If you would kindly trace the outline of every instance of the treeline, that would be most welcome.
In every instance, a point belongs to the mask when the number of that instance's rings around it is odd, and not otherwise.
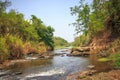
[[[7,0],[3,1],[0,1],[0,60],[2,61],[8,59],[15,59],[22,58],[23,55],[29,53],[37,53],[46,52],[48,50],[53,50],[54,48],[53,34],[54,30],[51,26],[47,26],[38,18],[34,15],[31,15],[31,19],[29,20],[25,20],[24,18],[24,14],[14,11],[16,10],[11,10],[8,12],[6,12],[6,8],[10,6],[11,4],[12,3]]]
[[[102,57],[107,57],[111,60],[111,64],[112,64],[114,68],[120,69],[120,49],[119,51],[120,47],[120,0],[93,0],[91,4],[86,3],[86,1],[84,0],[80,0],[79,5],[76,6],[71,8],[71,13],[72,15],[76,15],[77,17],[76,21],[73,24],[76,28],[77,33],[81,33],[80,34],[76,39],[75,37],[74,46],[85,46],[89,45],[93,47],[93,53],[96,52]],[[90,45],[92,44],[90,43],[96,43],[94,44]]]
[[[54,42],[54,46],[57,48],[60,48],[69,46],[71,45],[67,42],[68,41],[60,37],[55,37],[53,38]]]
[[[71,7],[71,13],[72,15],[76,15],[77,17],[76,21],[73,24],[76,28],[77,33],[80,33],[80,37],[79,35],[75,40],[74,44],[77,46],[79,45],[77,44],[82,45],[87,45],[96,34],[98,32],[104,29],[104,30],[106,29],[107,31],[111,31],[112,34],[115,34],[120,35],[120,0],[93,0],[92,3],[86,3],[86,1],[84,0],[80,0],[79,5],[77,5],[73,7]]]

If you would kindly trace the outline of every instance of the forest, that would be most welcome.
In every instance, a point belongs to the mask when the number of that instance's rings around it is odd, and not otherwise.
[[[58,45],[59,46],[64,46],[68,42],[61,38],[54,37],[53,32],[55,31],[53,27],[50,26],[46,26],[41,19],[37,18],[35,15],[31,15],[31,19],[27,20],[24,18],[24,14],[18,12],[14,10],[13,9],[8,12],[6,12],[6,10],[12,3],[10,1],[6,0],[4,1],[0,1],[0,60],[1,62],[5,60],[12,59],[19,59],[23,57],[23,55],[25,55],[29,53],[42,53],[47,51],[54,50],[54,47]]]
[[[85,45],[89,44],[89,43],[94,36],[96,36],[96,32],[97,34],[98,32],[103,30],[110,31],[111,31],[112,34],[116,34],[116,36],[119,36],[120,32],[120,27],[119,29],[120,21],[120,1],[118,0],[93,0],[93,2],[91,3],[85,3],[85,0],[80,0],[79,5],[74,6],[76,7],[71,7],[71,14],[77,16],[76,22],[72,23],[76,28],[76,33],[81,35],[75,39],[75,42],[79,41],[78,42],[78,44],[81,45]]]
[[[120,0],[93,0],[92,3],[86,3],[85,0],[80,0],[78,5],[75,6],[70,8],[71,12],[71,15],[76,16],[77,18],[74,23],[71,24],[74,25],[76,29],[76,34],[80,35],[79,36],[75,38],[74,42],[72,44],[75,46],[86,46],[90,47],[91,54],[92,53],[97,53],[103,57],[107,57],[112,58],[114,67],[119,68],[120,68],[120,58],[118,58],[120,55],[120,21]]]

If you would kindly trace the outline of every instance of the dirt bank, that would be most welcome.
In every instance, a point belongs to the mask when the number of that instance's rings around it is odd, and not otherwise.
[[[13,65],[18,62],[25,62],[30,60],[22,59],[18,59],[16,60],[8,60],[4,61],[1,65],[0,63],[0,69],[2,69],[11,65]]]
[[[104,72],[96,73],[92,75],[84,76],[85,77],[81,76],[81,72],[76,73],[68,76],[66,79],[67,80],[120,80],[120,70],[110,70],[112,71]]]

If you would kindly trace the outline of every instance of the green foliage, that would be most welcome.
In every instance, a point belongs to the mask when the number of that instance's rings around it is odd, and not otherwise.
[[[11,44],[15,44],[21,46],[23,45],[23,43],[21,39],[19,37],[10,35],[11,36],[5,36],[6,40],[6,42],[8,45]]]
[[[72,7],[71,6],[71,10],[72,14],[71,12],[72,15],[77,15],[77,19],[75,23],[72,24],[76,27],[77,34],[78,33],[82,32],[86,32],[86,31],[88,27],[89,20],[90,8],[88,4],[84,4],[84,2],[83,4],[84,0],[80,0],[80,4],[78,6]]]
[[[86,0],[80,0],[79,4],[76,6],[71,8],[71,13],[72,15],[76,15],[77,17],[76,22],[72,24],[76,27],[77,34],[78,33],[80,33],[82,35],[86,35],[86,36],[89,40],[93,37],[94,37],[97,32],[105,28],[106,29],[107,29],[114,33],[120,34],[120,26],[119,28],[120,24],[120,0],[93,0],[92,3],[86,3]],[[83,41],[78,41],[81,42]]]
[[[54,45],[53,44],[53,35],[54,29],[50,26],[45,26],[40,19],[39,20],[36,16],[32,15],[32,20],[31,18],[32,22],[33,25],[31,26],[34,26],[36,31],[37,31],[37,35],[39,36],[39,40],[40,42],[44,42],[46,45],[47,46],[53,49]]]
[[[120,31],[120,27],[119,29],[120,23],[119,25],[120,19],[120,0],[108,0],[110,1],[105,0],[101,1],[102,0],[93,0],[94,6],[92,7],[96,10],[94,11],[97,11],[96,15],[97,14],[102,18],[104,19],[104,16],[106,18],[105,25],[106,23],[105,27],[110,30],[114,33],[118,33],[119,35]],[[103,16],[100,16],[101,15]]]
[[[110,58],[113,62],[113,64],[112,64],[115,68],[119,68],[120,70],[120,52],[113,54],[110,56]]]
[[[0,12],[3,11],[5,11],[7,7],[11,5],[11,1],[10,3],[8,0],[3,0],[5,1],[0,1]]]
[[[39,51],[41,46],[41,50],[47,51],[45,50],[48,48],[52,50],[54,48],[53,35],[54,29],[50,26],[48,26],[44,25],[42,21],[34,15],[31,15],[32,18],[29,20],[25,20],[24,18],[24,14],[17,12],[14,10],[10,10],[9,12],[5,12],[7,7],[10,6],[11,3],[7,0],[0,1],[0,55],[2,55],[2,59],[4,59],[12,58],[12,59],[21,58],[23,54],[32,52],[38,53],[43,51]],[[37,46],[31,46],[29,45],[34,45],[37,44]],[[8,55],[8,57],[6,58],[5,57],[5,55]],[[26,50],[23,49],[26,48]]]
[[[7,44],[9,48],[8,47],[9,53],[9,59],[15,59],[22,58],[23,54],[22,49],[23,51],[23,41],[18,37],[12,35],[4,37],[6,38],[6,44]]]
[[[8,59],[9,56],[8,45],[6,45],[5,40],[6,42],[5,38],[1,37],[0,40],[0,63],[7,59]]]
[[[103,21],[104,21],[103,18],[100,17],[98,18],[95,10],[92,10],[91,6],[92,5],[84,2],[86,0],[80,0],[80,1],[79,5],[71,8],[71,14],[74,15],[74,14],[77,15],[77,19],[75,23],[72,24],[76,27],[76,29],[77,33],[81,33],[81,35],[77,38],[75,39],[74,44],[74,45],[78,45],[76,46],[80,45],[80,46],[88,44],[90,40],[95,34],[96,32],[102,29],[104,24]]]
[[[98,61],[103,62],[110,61],[110,59],[108,58],[99,58]]]
[[[3,56],[7,56],[8,54],[8,45],[6,43],[6,39],[4,37],[0,37],[0,57]],[[0,59],[1,61],[1,57]]]
[[[60,37],[54,37],[53,41],[54,39],[54,43],[55,47],[60,47],[58,48],[69,46],[68,42],[64,39]]]
[[[0,37],[0,61],[3,60],[9,59],[12,58],[10,59],[14,58],[14,59],[22,57],[22,49],[23,43],[21,39],[15,36],[9,35],[11,36]],[[14,56],[13,57],[13,55],[14,55]]]
[[[81,35],[75,38],[73,43],[71,44],[74,46],[84,46],[88,44],[89,42],[89,36],[87,36],[84,34],[82,35]]]
[[[74,40],[74,42],[72,42],[72,46],[80,46],[81,42],[80,39],[80,35],[78,38],[77,36]]]

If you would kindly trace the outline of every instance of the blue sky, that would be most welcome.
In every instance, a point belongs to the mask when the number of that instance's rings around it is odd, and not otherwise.
[[[79,0],[8,0],[12,2],[12,5],[8,8],[10,9],[14,9],[19,12],[24,14],[26,19],[30,19],[30,15],[33,15],[31,14],[35,15],[43,21],[45,25],[49,26],[49,25],[53,27],[55,30],[54,35],[57,36],[61,37],[65,39],[70,42],[72,42],[74,39],[74,35],[75,33],[74,28],[73,26],[69,26],[69,24],[73,23],[75,21],[75,17],[73,16],[71,16],[70,7],[72,7],[78,4]]]

